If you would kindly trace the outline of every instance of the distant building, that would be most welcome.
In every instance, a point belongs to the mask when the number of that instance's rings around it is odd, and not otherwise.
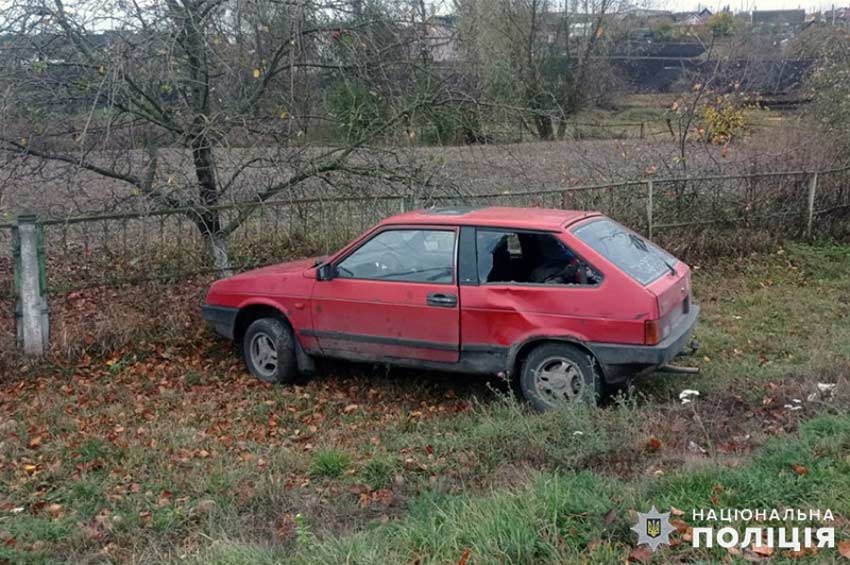
[[[841,7],[830,10],[823,13],[823,21],[829,24],[844,25],[850,24],[850,7]]]
[[[428,50],[434,62],[439,63],[452,63],[457,62],[460,58],[459,48],[457,40],[457,20],[455,16],[432,16],[426,21],[425,28],[425,37],[421,39]]]
[[[705,8],[700,11],[690,12],[678,12],[672,14],[673,25],[689,27],[692,26],[699,26],[707,24],[712,14],[711,10]]]
[[[755,25],[780,25],[793,26],[802,25],[806,19],[806,14],[804,9],[793,9],[791,10],[754,10],[751,15],[751,22]]]

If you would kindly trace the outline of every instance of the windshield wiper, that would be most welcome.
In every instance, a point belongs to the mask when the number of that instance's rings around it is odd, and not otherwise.
[[[667,267],[670,271],[673,276],[679,275],[674,267],[674,266],[665,259],[662,259],[662,261]]]

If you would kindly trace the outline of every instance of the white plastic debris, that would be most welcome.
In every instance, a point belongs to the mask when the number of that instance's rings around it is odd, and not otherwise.
[[[836,387],[836,383],[817,383],[818,391],[822,393],[833,392]]]
[[[707,453],[707,450],[702,447],[695,442],[691,440],[690,440],[687,446],[687,449],[692,452],[697,453],[703,454]]]
[[[578,430],[573,432],[573,435],[576,436],[584,435],[582,431],[581,431]]]
[[[700,395],[699,391],[691,389],[684,389],[679,395],[682,404],[687,404]]]

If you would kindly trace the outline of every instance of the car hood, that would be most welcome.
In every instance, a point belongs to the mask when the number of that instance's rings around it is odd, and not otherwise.
[[[245,272],[229,278],[220,280],[212,284],[207,296],[207,303],[238,307],[242,304],[247,296],[271,296],[276,295],[299,296],[307,296],[310,285],[315,279],[303,276],[305,271],[312,267],[316,262],[317,258],[309,258],[274,265]]]
[[[248,271],[231,277],[226,280],[241,282],[249,279],[283,275],[300,274],[307,269],[315,265],[319,258],[313,258],[301,259],[269,266]]]

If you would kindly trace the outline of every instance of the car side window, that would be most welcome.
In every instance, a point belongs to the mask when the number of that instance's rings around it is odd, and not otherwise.
[[[571,250],[552,233],[518,232],[503,230],[478,229],[476,237],[478,275],[480,283],[510,283],[572,285],[595,285],[602,281],[601,274]]]
[[[454,278],[455,230],[405,229],[392,229],[380,232],[363,244],[356,250],[336,265],[339,278],[346,278],[414,282],[453,283]]]

